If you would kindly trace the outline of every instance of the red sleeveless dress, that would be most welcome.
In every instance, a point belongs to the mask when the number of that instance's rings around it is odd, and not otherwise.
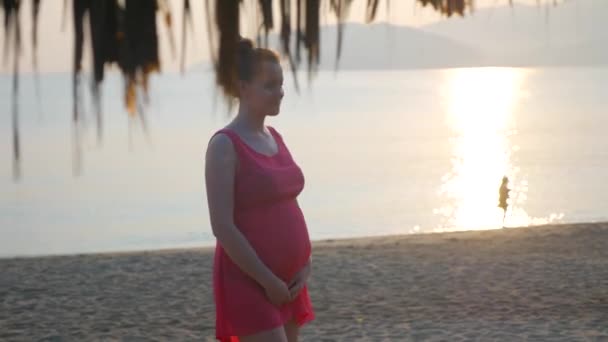
[[[216,132],[227,135],[231,140],[238,158],[238,164],[235,177],[234,200],[234,222],[264,263],[276,275],[287,283],[305,266],[311,255],[311,245],[305,220],[296,200],[304,185],[304,176],[285,145],[281,135],[272,128],[268,127],[278,146],[278,152],[270,157],[258,152],[245,143],[234,131],[225,128]],[[221,341],[238,341],[238,336],[246,336],[281,326],[292,320],[300,326],[314,319],[314,314],[307,288],[303,289],[297,298],[281,307],[276,306],[269,302],[262,287],[234,264],[218,242],[215,251],[213,279],[216,314],[216,338]]]

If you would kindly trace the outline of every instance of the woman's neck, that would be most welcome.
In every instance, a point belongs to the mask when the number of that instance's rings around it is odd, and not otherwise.
[[[240,105],[238,113],[232,122],[233,125],[241,128],[250,132],[263,133],[265,125],[265,116],[260,116],[254,115],[248,111],[245,107],[241,106]]]

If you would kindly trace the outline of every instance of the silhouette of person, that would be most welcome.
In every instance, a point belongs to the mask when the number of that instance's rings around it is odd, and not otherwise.
[[[498,207],[500,207],[503,211],[503,227],[504,229],[504,225],[508,206],[508,202],[510,190],[508,186],[509,182],[508,176],[504,176],[502,179],[502,183],[499,190],[499,200]]]

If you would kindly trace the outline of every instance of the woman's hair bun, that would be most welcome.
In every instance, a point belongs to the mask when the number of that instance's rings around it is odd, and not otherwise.
[[[238,46],[237,51],[240,56],[248,56],[254,49],[253,42],[249,39],[245,38],[241,38],[238,43]]]
[[[235,56],[236,76],[238,80],[250,81],[253,77],[257,67],[260,62],[267,61],[278,63],[280,63],[278,55],[272,51],[264,48],[255,48],[253,42],[249,39],[240,37],[236,47]]]

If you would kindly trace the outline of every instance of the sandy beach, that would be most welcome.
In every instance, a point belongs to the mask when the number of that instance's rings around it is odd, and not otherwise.
[[[451,233],[428,234],[314,242],[313,274],[309,287],[318,318],[302,330],[302,341],[608,341],[608,222]],[[0,341],[214,341],[214,310],[211,285],[212,249],[195,249],[125,253],[6,259],[0,260]]]

